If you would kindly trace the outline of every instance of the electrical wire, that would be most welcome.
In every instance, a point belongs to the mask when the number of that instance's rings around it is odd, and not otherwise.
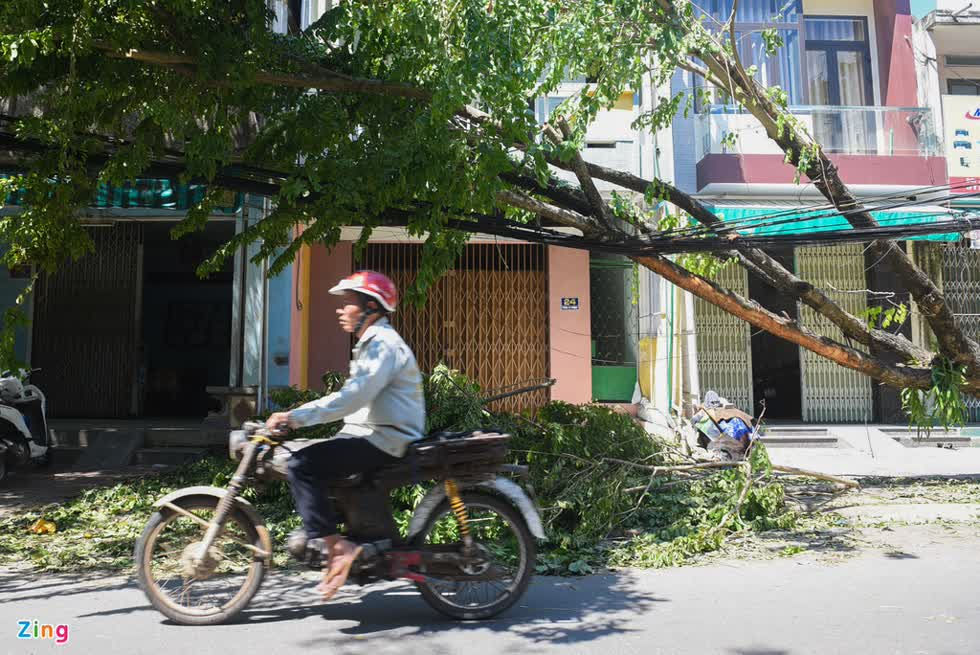
[[[477,232],[532,242],[615,254],[637,256],[705,252],[723,252],[738,248],[770,248],[783,246],[816,245],[904,238],[942,233],[963,233],[980,228],[980,217],[956,217],[951,221],[842,229],[805,233],[756,236],[681,238],[659,233],[642,238],[627,236],[605,240],[563,233],[547,228],[520,223],[497,216],[473,214],[468,219],[450,219],[448,227],[473,232]]]
[[[691,236],[728,233],[741,229],[751,229],[756,230],[767,227],[809,222],[830,218],[845,218],[864,212],[884,212],[926,205],[933,205],[945,202],[980,197],[980,191],[963,194],[948,194],[943,196],[920,198],[915,194],[903,194],[905,201],[871,205],[866,203],[859,207],[833,211],[826,210],[821,207],[800,207],[787,210],[729,220],[713,226],[701,225],[669,230],[663,233],[675,236]],[[921,212],[923,218],[947,215],[952,217],[955,212],[965,213],[969,210],[948,209],[944,212]],[[967,186],[972,183],[964,183],[960,185],[944,185],[944,187],[928,187],[929,189],[954,188],[958,186]],[[876,218],[877,223],[885,223],[896,220],[907,220],[903,217],[894,219]]]

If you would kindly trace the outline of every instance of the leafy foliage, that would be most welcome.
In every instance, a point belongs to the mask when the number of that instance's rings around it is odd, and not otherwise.
[[[966,381],[963,368],[944,358],[938,358],[932,368],[932,387],[926,391],[910,388],[901,390],[902,409],[909,415],[910,426],[929,433],[934,426],[940,425],[946,430],[964,425],[968,419],[968,411],[962,393]]]
[[[797,516],[783,507],[783,485],[769,481],[752,485],[733,525],[718,530],[720,520],[733,508],[746,477],[741,469],[715,472],[696,478],[656,476],[627,462],[652,466],[669,464],[670,449],[662,442],[650,436],[628,416],[603,407],[552,403],[536,413],[533,419],[522,417],[514,449],[526,446],[526,460],[531,468],[533,485],[542,499],[550,546],[538,568],[548,572],[580,572],[606,565],[666,566],[681,564],[697,554],[717,549],[729,530],[787,528],[794,524]],[[768,459],[762,446],[754,451],[753,470],[767,475]]]
[[[25,368],[26,364],[17,357],[15,351],[15,345],[16,329],[27,325],[27,320],[23,313],[19,311],[17,307],[7,307],[2,314],[2,327],[0,327],[0,371],[14,371]]]
[[[427,235],[424,264],[410,301],[450,264],[464,240],[445,225],[447,217],[471,211],[494,213],[502,172],[547,176],[546,154],[566,159],[583,145],[585,131],[598,112],[641,88],[644,78],[661,87],[693,51],[717,46],[688,5],[683,20],[668,19],[659,5],[639,0],[555,5],[549,0],[405,0],[395,3],[340,3],[301,33],[279,34],[273,29],[274,15],[266,0],[210,0],[150,3],[109,0],[25,0],[0,5],[0,88],[4,97],[25,99],[38,111],[11,124],[19,137],[38,144],[21,171],[0,183],[0,197],[16,192],[23,208],[18,220],[0,219],[0,240],[12,244],[6,263],[34,262],[45,272],[91,250],[91,241],[74,218],[101,182],[121,183],[152,171],[155,163],[179,153],[187,170],[169,175],[221,185],[219,173],[233,166],[240,175],[249,165],[281,172],[274,213],[221,247],[200,272],[211,272],[241,243],[260,242],[256,259],[279,257],[270,270],[275,274],[294,256],[300,243],[336,243],[344,225],[378,227],[391,207],[406,213],[412,235]],[[566,79],[593,80],[555,111],[571,125],[572,136],[560,145],[528,138],[538,127],[528,101],[555,92]],[[684,94],[660,99],[636,121],[654,130],[669,125],[684,100]],[[477,139],[451,122],[468,102],[494,118],[494,125]],[[202,227],[214,200],[213,193],[193,208],[178,234]],[[373,79],[359,90],[315,89],[319,80]],[[309,226],[295,242],[292,229],[300,223]],[[519,156],[512,151],[515,143],[526,144]]]
[[[484,424],[490,415],[483,407],[480,386],[458,371],[440,363],[425,379],[423,387],[426,401],[426,428],[428,432],[463,430]]]
[[[903,325],[908,317],[908,306],[904,303],[900,303],[895,306],[886,308],[879,305],[868,307],[862,314],[867,322],[869,327],[873,328],[879,325],[880,320],[880,329],[886,329],[894,324],[897,328]]]
[[[121,569],[132,566],[132,547],[153,510],[152,503],[167,493],[183,487],[202,484],[220,486],[226,485],[234,471],[234,463],[228,460],[206,459],[185,466],[175,472],[144,477],[106,487],[87,490],[71,501],[9,516],[0,520],[0,561],[21,561],[43,570]],[[249,489],[245,495],[266,519],[274,538],[281,541],[299,522],[292,510],[287,488],[274,485],[263,490]],[[49,535],[29,535],[26,528],[42,516],[57,525],[57,532]]]
[[[716,277],[724,267],[733,262],[732,258],[724,259],[708,253],[685,253],[677,256],[677,262],[688,271],[709,279]],[[693,223],[693,219],[682,214],[675,214],[667,213],[659,221],[660,230],[670,230],[675,229],[682,225],[682,220],[685,225]]]

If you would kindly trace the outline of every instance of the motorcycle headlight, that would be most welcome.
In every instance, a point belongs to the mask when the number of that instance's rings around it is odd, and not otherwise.
[[[17,378],[11,377],[0,379],[0,399],[10,402],[19,399],[24,389],[22,383]]]

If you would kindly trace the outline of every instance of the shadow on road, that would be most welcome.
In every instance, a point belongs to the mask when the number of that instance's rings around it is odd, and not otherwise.
[[[238,625],[259,626],[265,624],[287,624],[312,617],[322,618],[324,631],[313,630],[305,622],[297,646],[332,646],[337,653],[349,647],[361,652],[369,651],[372,638],[391,639],[393,632],[400,639],[448,633],[504,632],[522,646],[515,651],[528,652],[528,647],[537,643],[555,644],[584,642],[614,633],[623,634],[635,630],[628,625],[639,614],[655,611],[656,605],[667,601],[639,588],[630,574],[606,574],[574,579],[545,577],[536,578],[524,598],[499,618],[481,622],[460,622],[442,616],[426,604],[413,586],[407,583],[389,583],[361,588],[347,586],[343,595],[326,604],[319,602],[311,590],[317,581],[287,573],[269,576],[252,604],[235,620]],[[147,604],[131,606],[81,614],[77,618],[114,616],[152,610]],[[135,582],[123,585],[135,588]]]
[[[0,575],[0,594],[11,594],[10,598],[0,598],[0,605],[25,601],[89,593],[96,591],[108,591],[125,589],[136,585],[133,581],[112,577],[112,582],[107,583],[106,578],[113,575],[102,572],[94,572],[74,575],[46,574],[31,571],[1,570]]]
[[[410,584],[398,584],[357,594],[344,601],[303,608],[283,607],[283,598],[276,599],[277,588],[266,590],[259,604],[243,613],[241,621],[250,624],[287,621],[317,613],[326,621],[355,621],[356,625],[342,628],[331,637],[305,639],[297,644],[301,646],[323,646],[323,642],[355,637],[362,647],[365,640],[395,630],[399,637],[419,637],[446,632],[488,631],[503,632],[523,643],[520,652],[526,652],[527,642],[555,644],[589,641],[612,633],[622,634],[632,630],[626,625],[638,615],[654,611],[656,604],[667,601],[639,588],[629,574],[608,574],[576,579],[541,577],[536,579],[524,597],[500,618],[479,622],[461,622],[443,617],[430,608]],[[293,585],[285,594],[295,596]]]

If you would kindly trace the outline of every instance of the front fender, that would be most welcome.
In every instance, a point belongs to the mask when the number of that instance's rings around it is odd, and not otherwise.
[[[475,484],[461,485],[461,489],[478,489],[483,488],[503,497],[514,505],[522,514],[532,535],[540,540],[546,538],[539,513],[534,504],[521,487],[510,479],[498,477],[491,481]],[[430,516],[446,496],[444,488],[441,484],[433,487],[420,502],[413,515],[409,526],[408,535],[409,541],[421,532]]]
[[[156,509],[166,510],[166,503],[178,505],[180,500],[192,497],[204,496],[219,499],[225,496],[227,489],[211,486],[193,486],[174,491],[157,500],[153,505]],[[260,539],[263,549],[269,554],[266,558],[266,565],[270,567],[273,547],[271,537],[264,521],[253,505],[243,498],[239,497],[235,499],[236,508],[243,512],[255,527]]]

